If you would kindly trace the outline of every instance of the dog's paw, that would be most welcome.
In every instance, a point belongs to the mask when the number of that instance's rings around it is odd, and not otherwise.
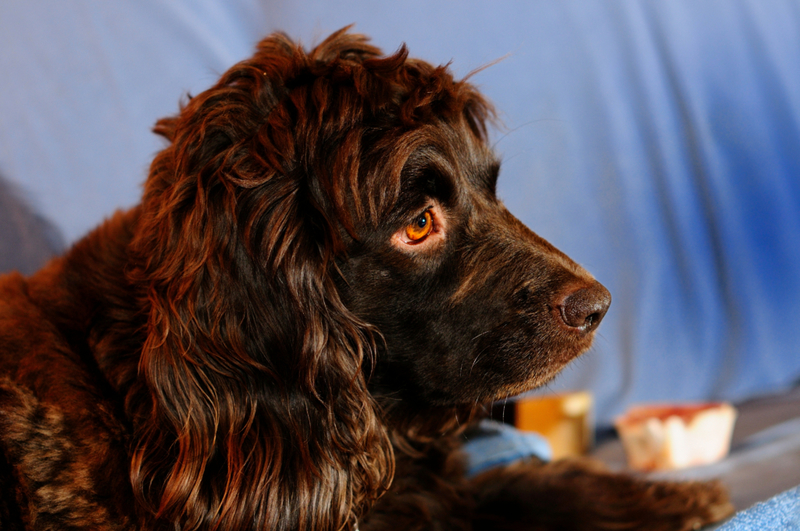
[[[734,507],[729,500],[727,490],[718,480],[708,482],[654,482],[650,484],[651,493],[655,503],[653,507],[653,517],[654,523],[661,521],[670,522],[670,529],[677,531],[686,531],[697,530],[708,524],[720,521],[734,513]],[[662,528],[658,526],[652,529]]]
[[[590,531],[612,530],[689,531],[723,519],[734,512],[725,488],[720,482],[685,482],[651,481],[641,477],[610,472],[597,462],[584,460],[564,460],[542,465],[537,462],[519,463],[484,473],[473,480],[478,506],[478,521],[487,525],[477,525],[476,529],[552,530],[563,529]]]

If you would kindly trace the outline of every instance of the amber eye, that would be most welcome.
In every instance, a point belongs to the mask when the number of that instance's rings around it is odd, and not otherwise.
[[[410,241],[419,241],[425,238],[431,231],[433,227],[433,221],[431,213],[427,210],[406,227],[406,235]]]

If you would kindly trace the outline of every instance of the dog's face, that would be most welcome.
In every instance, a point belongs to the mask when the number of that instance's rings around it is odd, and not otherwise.
[[[409,401],[441,405],[462,405],[509,397],[543,384],[590,346],[594,331],[611,303],[608,291],[573,261],[527,228],[506,209],[495,193],[500,163],[482,138],[477,137],[465,121],[441,121],[432,122],[405,136],[412,137],[406,143],[415,146],[402,166],[398,201],[378,225],[353,244],[340,266],[345,275],[344,297],[350,309],[379,330],[385,340],[373,377],[373,392],[397,396]],[[375,170],[373,178],[382,179],[380,168]]]

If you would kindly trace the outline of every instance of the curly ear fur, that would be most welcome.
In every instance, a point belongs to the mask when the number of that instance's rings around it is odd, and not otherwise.
[[[393,456],[389,438],[366,386],[365,368],[374,352],[373,332],[345,308],[335,287],[335,259],[344,251],[342,227],[352,230],[345,202],[358,161],[328,152],[319,160],[318,146],[351,142],[344,131],[341,138],[311,138],[335,132],[336,124],[321,126],[326,104],[312,89],[293,91],[291,85],[301,86],[318,62],[332,73],[378,53],[359,36],[332,37],[310,57],[280,34],[262,41],[255,57],[230,69],[214,87],[189,101],[176,118],[162,120],[155,129],[172,142],[153,162],[142,205],[141,226],[131,246],[141,266],[129,272],[133,282],[144,287],[149,317],[139,370],[145,385],[127,398],[135,432],[131,475],[136,495],[158,518],[184,529],[340,529],[352,526],[366,506],[388,488],[393,474]]]

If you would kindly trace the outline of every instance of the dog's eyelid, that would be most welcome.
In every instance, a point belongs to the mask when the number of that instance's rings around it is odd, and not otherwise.
[[[427,205],[411,217],[411,222],[418,219],[428,213],[432,216],[433,222],[435,226],[438,220],[441,215],[441,208],[437,202],[429,201]]]

